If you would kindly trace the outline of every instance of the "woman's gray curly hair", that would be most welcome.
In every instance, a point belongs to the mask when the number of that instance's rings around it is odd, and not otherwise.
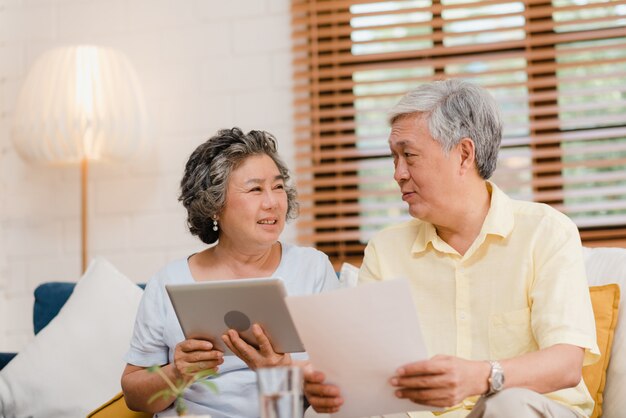
[[[277,153],[277,140],[270,134],[264,131],[252,130],[245,135],[238,127],[222,130],[195,149],[186,164],[184,175],[180,185],[181,191],[179,199],[187,211],[187,223],[191,233],[198,236],[204,243],[211,244],[217,241],[219,237],[219,231],[213,231],[213,217],[221,213],[225,206],[228,181],[231,173],[243,163],[248,157],[260,155],[267,155],[273,160],[284,179],[288,205],[286,220],[297,218],[298,209],[295,187],[288,182],[290,177],[288,168]]]

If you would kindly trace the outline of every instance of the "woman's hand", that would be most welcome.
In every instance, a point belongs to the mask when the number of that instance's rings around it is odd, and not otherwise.
[[[223,363],[223,353],[215,349],[212,343],[206,340],[192,339],[187,339],[176,345],[173,359],[174,369],[177,378],[181,378],[185,379],[190,377],[200,371],[211,369],[217,371],[219,365]]]
[[[258,349],[241,338],[237,331],[231,329],[222,336],[223,341],[234,354],[247,364],[246,365],[253,370],[262,367],[270,367],[291,364],[291,358],[288,353],[280,354],[275,352],[269,339],[262,328],[259,324],[252,324],[252,331],[258,347]]]
[[[127,364],[122,376],[121,383],[127,405],[133,410],[148,412],[154,414],[162,411],[171,406],[175,399],[174,396],[157,398],[151,402],[148,401],[154,394],[169,387],[167,383],[160,374],[149,371],[147,367],[143,367]],[[213,344],[208,341],[195,339],[188,339],[176,344],[173,361],[161,367],[161,371],[173,382],[180,380],[187,382],[198,372],[211,369],[217,371],[219,365],[223,363],[223,352],[214,349]]]

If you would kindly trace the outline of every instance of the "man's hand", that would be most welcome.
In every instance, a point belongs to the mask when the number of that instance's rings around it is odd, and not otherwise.
[[[195,339],[187,339],[176,345],[174,355],[174,371],[177,378],[188,378],[199,371],[211,369],[217,371],[219,365],[223,363],[223,352],[215,350],[213,345],[210,341]]]
[[[390,379],[390,383],[397,388],[396,395],[400,398],[406,398],[416,403],[440,407],[450,407],[458,404],[468,397],[485,393],[488,388],[488,377],[490,373],[490,365],[486,362],[465,360],[457,357],[442,355],[437,355],[430,359],[409,364],[398,369],[397,374]]]
[[[333,385],[327,384],[324,383],[325,377],[323,373],[318,371],[314,371],[311,367],[304,368],[304,393],[307,399],[315,411],[319,413],[333,413],[338,412],[340,407],[344,402],[340,395],[339,388]]]
[[[270,367],[291,364],[291,358],[289,354],[280,354],[275,352],[270,340],[262,328],[259,324],[253,324],[252,329],[258,348],[242,339],[238,332],[232,329],[222,336],[222,340],[235,355],[245,362],[248,367],[253,370],[262,367]]]

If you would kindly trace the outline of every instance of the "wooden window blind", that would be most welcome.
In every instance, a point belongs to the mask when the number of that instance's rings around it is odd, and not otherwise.
[[[572,218],[579,227],[585,245],[626,246],[626,1],[578,0],[552,0],[501,1],[483,0],[420,0],[388,1],[354,0],[292,0],[292,15],[294,66],[296,170],[301,210],[298,228],[299,241],[320,248],[336,263],[344,261],[360,262],[364,246],[373,233],[386,225],[410,218],[392,176],[393,168],[387,145],[387,111],[407,91],[424,82],[445,78],[459,77],[486,87],[500,103],[505,131],[494,181],[512,197],[549,203]]]

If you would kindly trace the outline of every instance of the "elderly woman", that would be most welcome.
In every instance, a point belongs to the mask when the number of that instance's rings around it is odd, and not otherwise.
[[[234,356],[225,356],[207,340],[185,339],[165,290],[165,285],[229,279],[234,280],[253,277],[277,277],[282,279],[288,294],[312,294],[339,287],[336,275],[326,255],[312,248],[303,248],[281,242],[279,238],[287,220],[297,216],[296,190],[289,184],[289,171],[277,153],[275,139],[267,132],[253,131],[245,134],[237,128],[220,131],[193,152],[186,165],[179,199],[187,210],[189,231],[211,246],[186,258],[170,262],[148,282],[137,316],[134,332],[126,358],[127,364],[122,377],[122,385],[126,402],[131,409],[154,413],[158,416],[173,416],[173,398],[147,402],[152,395],[165,388],[166,384],[159,375],[148,371],[147,367],[158,364],[172,380],[183,379],[200,370],[219,368],[219,373],[213,380],[219,390],[217,394],[197,383],[184,395],[190,413],[210,414],[213,418],[230,417],[257,417],[259,409],[254,368],[292,363],[290,354],[276,354],[259,326],[255,324],[253,330],[257,340],[256,348],[243,342],[236,334],[224,336],[224,340],[243,360]]]

